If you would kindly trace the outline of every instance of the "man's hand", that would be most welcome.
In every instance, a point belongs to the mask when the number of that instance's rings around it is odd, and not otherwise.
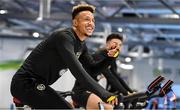
[[[117,57],[119,55],[119,51],[114,49],[112,50],[108,50],[107,56],[108,55],[110,57]]]
[[[131,92],[128,91],[128,95],[132,95],[136,93],[136,92],[131,93]]]
[[[119,55],[120,47],[121,46],[117,46],[119,45],[115,42],[114,42],[110,44],[107,48],[108,53],[106,54],[110,57],[117,57]]]
[[[118,105],[118,101],[117,96],[110,96],[107,100],[106,102],[113,105]]]

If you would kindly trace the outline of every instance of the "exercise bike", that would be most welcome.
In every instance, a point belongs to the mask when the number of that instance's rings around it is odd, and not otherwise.
[[[116,106],[114,107],[117,108],[125,109],[132,108],[136,108],[138,109],[146,107],[148,103],[147,102],[146,100],[148,100],[155,97],[162,97],[170,91],[171,87],[171,86],[173,83],[174,82],[170,80],[162,87],[160,86],[162,82],[165,78],[161,76],[160,76],[155,79],[155,80],[151,82],[147,89],[147,91],[133,94],[134,95],[126,96],[118,95],[118,102],[121,102]],[[20,109],[23,109],[28,108],[26,104],[25,106],[21,101],[14,97],[13,99],[14,105],[15,103],[16,109],[22,110]],[[60,91],[56,91],[60,96],[66,98],[67,96],[71,96],[75,93],[72,91],[68,91],[64,92]],[[128,106],[128,108],[125,108],[123,104],[124,102],[128,102],[126,101],[131,102],[135,102],[132,106]],[[99,106],[100,110],[104,110],[103,105],[103,103],[99,103]],[[139,102],[146,102],[146,104],[144,105],[139,106],[138,103]],[[75,108],[79,108],[80,107],[76,104],[78,103],[73,102],[73,103],[75,107]],[[159,90],[160,90],[160,92],[156,92]]]
[[[172,80],[168,80],[164,85],[163,87],[160,86],[162,81],[164,80],[164,78],[160,76],[157,78],[148,86],[147,91],[133,94],[134,95],[126,96],[118,95],[119,102],[123,103],[125,102],[131,104],[131,105],[124,107],[118,107],[116,108],[132,109],[140,109],[145,108],[148,104],[148,100],[149,100],[156,97],[163,97],[168,93],[171,91],[171,87],[173,83],[173,81]]]

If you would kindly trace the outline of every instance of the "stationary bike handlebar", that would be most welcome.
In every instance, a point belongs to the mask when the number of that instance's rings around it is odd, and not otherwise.
[[[127,102],[132,102],[136,105],[132,105],[132,107],[137,109],[141,109],[147,106],[148,104],[147,100],[151,99],[152,98],[159,97],[163,97],[168,93],[171,91],[171,87],[173,83],[173,81],[172,80],[168,80],[164,85],[163,87],[159,86],[156,85],[158,85],[162,82],[162,78],[158,78],[156,79],[149,85],[151,85],[151,89],[154,91],[151,91],[150,95],[149,92],[150,91],[141,92],[137,93],[127,96],[118,95],[118,101],[122,103]],[[141,105],[137,105],[136,106],[137,102],[141,103]],[[117,106],[119,106],[118,104]]]
[[[165,78],[161,76],[158,76],[157,78],[150,83],[147,89],[147,91],[143,92],[136,93],[131,95],[127,96],[118,95],[118,100],[121,102],[132,101],[141,97],[150,97],[152,95],[161,88],[160,85]]]
[[[172,80],[168,80],[166,84],[163,84],[165,85],[161,88],[160,93],[161,98],[162,97],[166,94],[171,91],[171,87],[174,82]]]
[[[144,92],[139,92],[141,93],[137,93],[130,95],[126,96],[118,95],[118,100],[119,98],[120,102],[123,102],[132,101],[139,98],[140,97],[146,96],[146,93]]]
[[[147,88],[147,92],[146,90],[147,95],[152,95],[153,94],[161,88],[160,86],[161,84],[165,79],[163,76],[158,76],[155,80],[151,82]]]
[[[118,97],[121,102],[132,101],[134,100],[142,102],[143,101],[145,101],[152,98],[159,97],[163,97],[168,93],[171,91],[171,87],[174,82],[172,80],[168,80],[164,85],[165,86],[161,87],[159,91],[154,93],[154,94],[149,95],[149,94],[146,93],[148,92],[143,92],[132,94],[134,95],[127,96],[123,96],[119,95]]]

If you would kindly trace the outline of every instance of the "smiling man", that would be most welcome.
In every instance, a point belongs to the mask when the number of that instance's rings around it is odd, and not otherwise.
[[[54,83],[57,79],[61,77],[66,70],[69,69],[78,82],[82,83],[86,86],[88,86],[91,91],[96,94],[100,97],[105,101],[109,101],[115,103],[117,99],[112,93],[110,93],[101,87],[96,81],[91,78],[82,66],[79,60],[79,56],[85,58],[88,64],[93,66],[97,70],[105,68],[115,59],[113,56],[117,52],[117,48],[113,48],[109,50],[107,50],[105,54],[106,58],[101,62],[96,63],[91,56],[89,56],[87,48],[84,40],[91,36],[94,30],[95,26],[95,22],[93,13],[95,12],[94,6],[86,4],[81,4],[73,7],[72,16],[72,26],[73,27],[61,30],[58,30],[54,32],[37,46],[26,59],[23,64],[18,70],[14,76],[12,80],[11,87],[11,93],[14,97],[18,99],[23,103],[28,105],[33,108],[51,108],[68,109],[72,108],[68,102],[64,98],[59,96],[54,89],[49,86]]]

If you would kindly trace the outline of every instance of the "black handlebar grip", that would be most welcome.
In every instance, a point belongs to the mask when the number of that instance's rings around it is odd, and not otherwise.
[[[171,89],[171,86],[174,82],[172,80],[168,80],[161,89],[160,92],[160,94],[159,95],[163,97],[164,95],[168,93]]]
[[[147,92],[146,93],[150,95],[156,92],[160,87],[161,82],[165,79],[163,76],[158,76],[155,80],[151,82],[147,89]]]

